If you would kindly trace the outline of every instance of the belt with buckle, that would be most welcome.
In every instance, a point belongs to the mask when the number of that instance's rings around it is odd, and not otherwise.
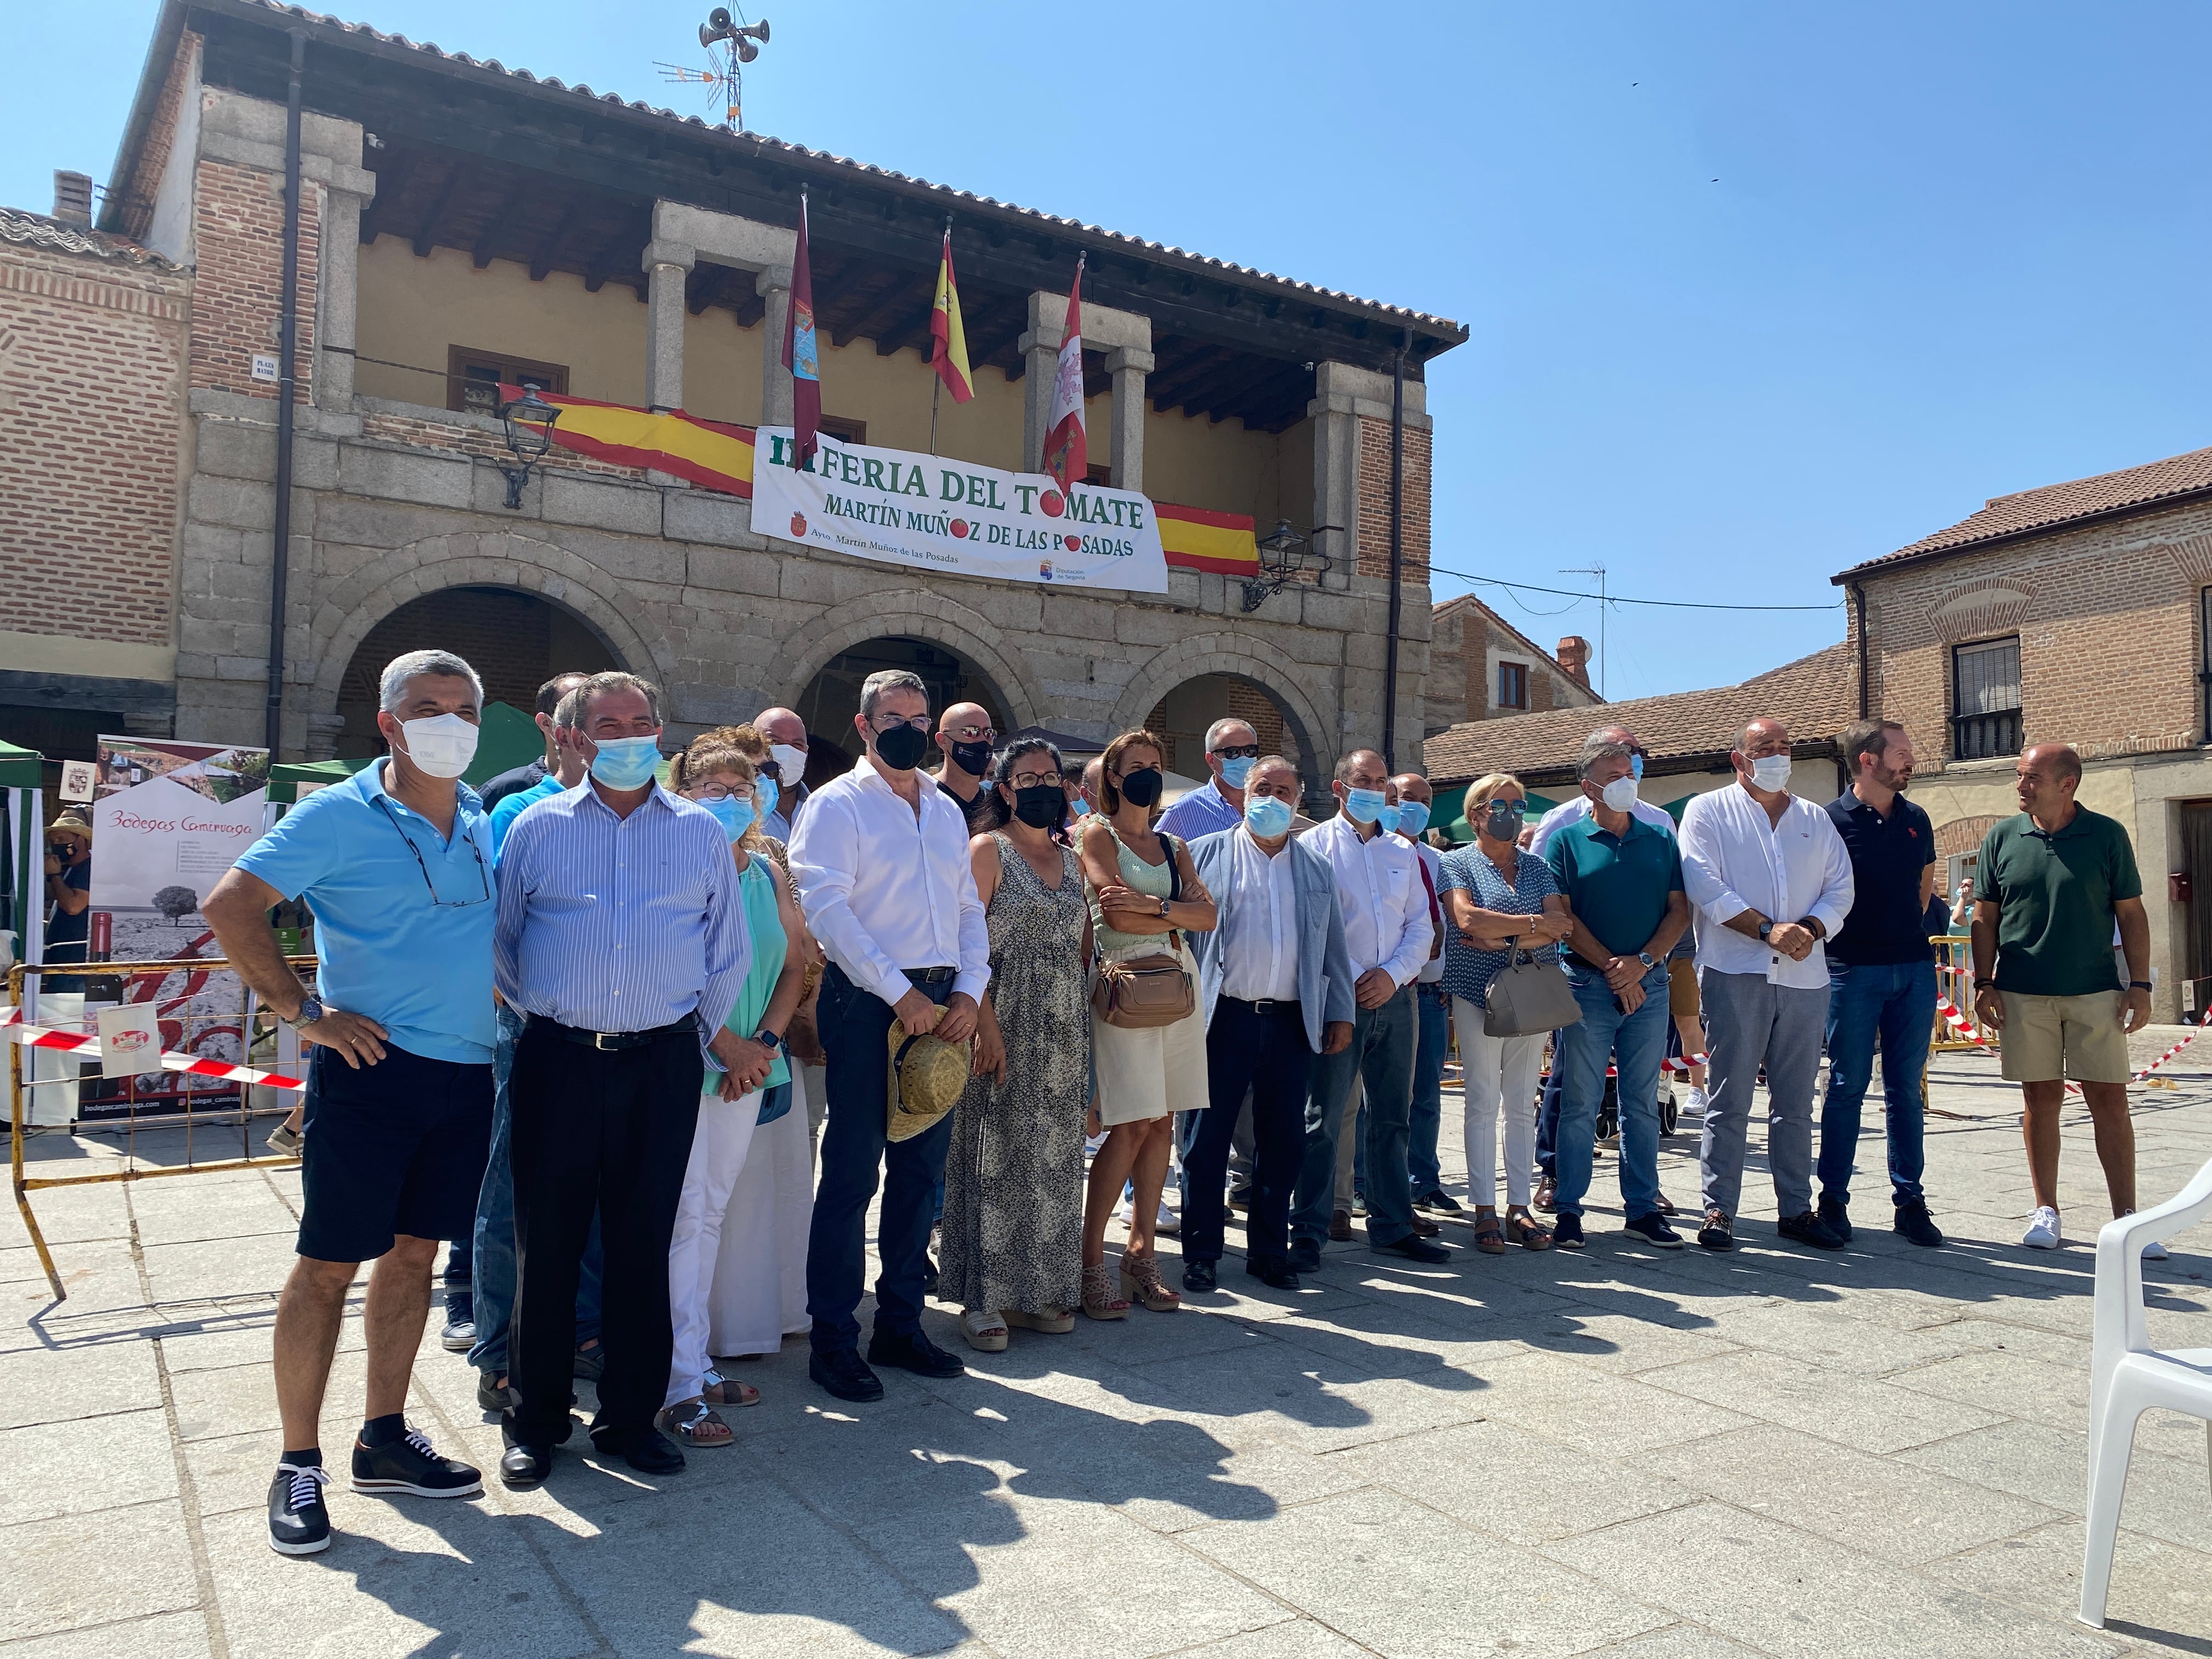
[[[1297,1014],[1302,1012],[1302,1004],[1298,999],[1267,999],[1253,1000],[1224,997],[1218,1000],[1236,1003],[1240,1003],[1255,1014],[1262,1016]]]
[[[908,969],[902,971],[910,982],[917,986],[924,986],[946,982],[956,978],[958,971],[955,967],[939,966],[921,969]]]
[[[605,1032],[569,1026],[544,1016],[532,1015],[529,1023],[532,1028],[542,1027],[566,1042],[602,1051],[616,1051],[640,1048],[696,1034],[699,1024],[695,1012],[664,1026],[640,1031]]]

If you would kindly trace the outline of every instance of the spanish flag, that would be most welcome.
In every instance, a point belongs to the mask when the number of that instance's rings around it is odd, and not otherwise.
[[[950,245],[949,222],[944,234],[943,250],[930,326],[933,340],[931,366],[957,404],[969,401],[974,395],[961,309]]]

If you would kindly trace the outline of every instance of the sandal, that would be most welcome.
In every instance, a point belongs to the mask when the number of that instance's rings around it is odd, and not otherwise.
[[[1074,1328],[1074,1319],[1072,1312],[1067,1309],[1053,1307],[1034,1313],[1016,1310],[1003,1310],[1001,1316],[1008,1326],[1022,1328],[1045,1334],[1061,1334],[1071,1333]]]
[[[1169,1287],[1161,1278],[1153,1253],[1139,1254],[1124,1250],[1120,1269],[1121,1294],[1134,1302],[1140,1302],[1152,1311],[1174,1311],[1181,1306],[1181,1293]]]
[[[762,1397],[760,1390],[753,1385],[721,1376],[719,1371],[710,1370],[706,1378],[702,1397],[709,1405],[745,1407],[758,1405]]]
[[[1479,1213],[1474,1221],[1474,1243],[1476,1249],[1484,1254],[1504,1255],[1507,1249],[1504,1233],[1495,1212]]]
[[[1553,1242],[1552,1232],[1525,1212],[1516,1212],[1509,1214],[1506,1219],[1508,1235],[1513,1242],[1529,1250],[1541,1250],[1549,1248]]]
[[[1009,1338],[1006,1322],[996,1313],[983,1310],[970,1309],[963,1311],[960,1318],[960,1325],[964,1337],[972,1348],[983,1352],[1002,1352],[1007,1348]]]
[[[685,1445],[697,1449],[726,1446],[734,1440],[734,1433],[728,1424],[707,1405],[702,1398],[696,1398],[664,1408],[655,1418],[655,1425],[663,1433],[678,1438]]]
[[[1081,1282],[1081,1309],[1086,1316],[1096,1320],[1116,1320],[1125,1318],[1131,1304],[1115,1294],[1115,1272],[1103,1261],[1084,1267]]]

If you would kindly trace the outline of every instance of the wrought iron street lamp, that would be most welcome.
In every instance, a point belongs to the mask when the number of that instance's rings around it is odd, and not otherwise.
[[[551,447],[553,429],[561,410],[539,396],[540,388],[536,382],[524,382],[521,398],[503,401],[497,410],[504,425],[507,445],[520,464],[519,467],[501,466],[507,484],[507,507],[519,511],[522,504],[522,493],[533,467]]]
[[[1276,529],[1258,540],[1259,574],[1243,583],[1243,611],[1255,611],[1265,601],[1310,568],[1317,578],[1326,576],[1333,562],[1314,544],[1310,536],[1297,532],[1287,520],[1279,520]],[[1330,531],[1341,531],[1338,526],[1315,526],[1311,537]]]

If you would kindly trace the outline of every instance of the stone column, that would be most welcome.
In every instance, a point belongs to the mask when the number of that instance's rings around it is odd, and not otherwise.
[[[763,380],[761,425],[789,425],[793,420],[793,375],[781,362],[784,338],[788,324],[793,274],[790,264],[780,264],[759,270],[755,278],[757,293],[764,300]]]
[[[349,413],[352,407],[356,331],[360,221],[362,210],[374,193],[375,174],[362,168],[342,168],[349,183],[355,177],[368,183],[366,193],[334,185],[324,189],[319,248],[319,312],[315,331],[316,356],[311,391],[315,407],[326,410]]]
[[[1018,343],[1024,360],[1024,410],[1023,450],[1012,470],[1031,473],[1040,469],[1048,424],[1061,329],[1056,322],[1045,339],[1037,330],[1024,333]]]
[[[641,262],[649,276],[647,403],[655,413],[679,410],[682,406],[686,278],[696,261],[696,251],[690,246],[657,239],[646,246]]]
[[[1115,489],[1143,493],[1143,448],[1146,380],[1156,362],[1151,351],[1121,347],[1107,354],[1106,366],[1112,378],[1111,484]]]

